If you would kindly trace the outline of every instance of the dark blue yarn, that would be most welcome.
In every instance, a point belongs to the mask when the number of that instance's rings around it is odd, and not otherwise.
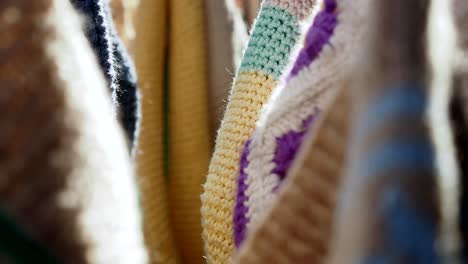
[[[112,66],[109,60],[109,54],[108,49],[110,44],[105,37],[106,27],[102,16],[99,15],[101,9],[98,4],[100,0],[70,0],[73,5],[86,17],[85,30],[86,35],[96,55],[106,77],[109,84],[110,85],[112,78],[109,70]]]
[[[136,73],[133,63],[127,53],[123,44],[116,44],[114,55],[116,62],[120,67],[118,70],[118,79],[119,88],[116,92],[116,96],[120,109],[120,117],[124,128],[131,142],[135,142],[139,112],[139,102]]]
[[[387,255],[383,254],[377,254],[379,255],[375,255],[369,256],[364,258],[364,260],[357,262],[360,264],[390,264],[395,263],[392,258]]]
[[[104,21],[102,16],[100,16],[101,9],[99,5],[99,1],[103,1],[105,10],[102,11],[107,14],[107,17],[112,18],[110,8],[106,2],[102,0],[70,0],[73,5],[87,18],[85,29],[86,34],[97,57],[100,65],[107,80],[108,86],[111,87],[112,80],[114,79],[118,89],[112,92],[115,94],[117,107],[120,120],[131,144],[133,146],[135,141],[139,114],[139,103],[138,96],[137,79],[133,63],[127,52],[125,47],[116,32],[112,19],[108,21]],[[113,51],[114,61],[110,62],[109,46]],[[109,30],[111,37],[109,41],[105,36],[106,30]],[[112,76],[111,69],[116,73],[116,76]]]
[[[436,253],[435,245],[436,241],[436,228],[434,223],[430,223],[424,216],[420,215],[416,209],[412,208],[404,194],[398,188],[388,188],[383,192],[382,211],[385,220],[386,232],[390,245],[390,250],[396,249],[413,260],[411,263],[432,264],[439,263],[438,257]]]
[[[384,233],[386,244],[378,253],[366,257],[358,263],[367,264],[413,263],[416,264],[436,264],[441,262],[436,252],[436,227],[434,223],[431,223],[414,208],[409,203],[407,198],[402,191],[395,187],[387,187],[382,194],[381,199],[380,211],[383,215],[384,223]]]

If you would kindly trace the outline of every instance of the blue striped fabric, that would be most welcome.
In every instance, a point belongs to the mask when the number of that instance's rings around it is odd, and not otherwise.
[[[435,167],[434,151],[425,122],[425,113],[427,106],[425,90],[418,83],[397,83],[382,89],[383,93],[377,94],[362,111],[354,125],[354,139],[355,148],[351,158],[351,170],[342,200],[343,210],[349,210],[360,204],[368,204],[370,227],[364,226],[366,241],[372,241],[365,247],[368,252],[358,252],[361,257],[357,263],[375,264],[386,263],[438,263],[436,248],[437,213],[434,205]],[[416,186],[422,188],[414,192]],[[430,205],[421,204],[423,200]],[[365,202],[360,199],[370,199]]]

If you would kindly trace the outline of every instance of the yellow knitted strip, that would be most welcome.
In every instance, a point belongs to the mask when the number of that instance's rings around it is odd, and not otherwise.
[[[169,192],[171,221],[177,245],[180,250],[182,263],[198,264],[205,263],[203,256],[203,247],[200,209],[201,205],[200,196],[207,172],[212,149],[208,118],[208,102],[207,65],[203,0],[181,0],[177,1],[170,1],[170,16],[169,89],[169,110],[170,143]]]
[[[253,131],[262,106],[269,97],[272,90],[287,64],[291,51],[296,43],[300,32],[298,23],[302,16],[297,14],[308,14],[313,6],[314,0],[289,0],[286,4],[277,5],[263,4],[254,27],[231,93],[225,115],[217,139],[214,155],[210,163],[209,172],[202,197],[202,217],[204,232],[206,256],[208,263],[230,263],[233,252],[233,213],[236,182],[241,148]],[[297,7],[297,11],[291,12],[292,8]]]
[[[232,213],[234,205],[235,180],[238,170],[240,149],[253,131],[262,106],[269,96],[276,83],[276,78],[272,75],[267,76],[262,72],[251,71],[245,72],[239,72],[235,82],[235,92],[231,95],[224,119],[216,141],[216,148],[209,169],[209,178],[204,186],[204,193],[202,197],[203,206],[202,211],[204,223],[204,235],[208,263],[230,263],[233,250],[233,242]]]
[[[136,157],[137,161],[142,205],[144,216],[144,226],[145,238],[150,258],[152,263],[179,263],[179,258],[174,243],[169,218],[166,184],[163,171],[163,92],[165,64],[167,19],[166,11],[167,5],[165,0],[142,0],[139,12],[139,20],[137,24],[137,38],[135,42],[135,57],[142,99],[142,111],[141,130],[139,138],[139,149]]]

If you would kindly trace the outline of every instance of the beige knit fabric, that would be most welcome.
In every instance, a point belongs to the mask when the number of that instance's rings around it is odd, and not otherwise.
[[[351,51],[366,36],[366,8],[362,8],[365,0],[353,1],[338,1],[338,24],[328,46],[324,47],[317,59],[284,87],[277,88],[276,99],[269,109],[267,122],[258,121],[262,135],[279,131],[282,124],[304,119],[293,117],[308,111],[314,106],[318,104],[325,114],[326,118],[313,125],[291,169],[287,175],[285,186],[280,187],[282,191],[278,194],[266,196],[266,201],[257,206],[265,212],[252,222],[253,213],[250,219],[253,232],[249,232],[246,244],[240,250],[238,262],[263,263],[278,261],[273,263],[301,263],[311,258],[316,263],[321,263],[327,255],[331,224],[333,220],[334,202],[339,182],[346,145],[347,127],[338,116],[347,112],[348,67],[355,57]],[[250,154],[262,155],[262,149],[254,149],[251,145]],[[335,101],[330,109],[331,100],[333,101],[338,91],[341,97]],[[261,145],[266,146],[266,136],[257,142]],[[259,253],[268,248],[271,243],[274,249]],[[306,186],[310,188],[302,191],[297,190]],[[301,230],[314,230],[309,233]],[[326,195],[322,193],[326,189]],[[270,252],[276,252],[270,256]]]
[[[287,179],[272,210],[268,213],[257,229],[252,232],[238,252],[235,262],[240,264],[259,263],[321,263],[327,255],[337,190],[339,186],[345,151],[348,128],[349,113],[348,94],[343,90],[333,102],[325,116],[308,133],[295,161],[292,166]]]

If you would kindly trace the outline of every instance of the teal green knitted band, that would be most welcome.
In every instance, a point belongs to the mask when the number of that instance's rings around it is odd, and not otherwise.
[[[240,71],[262,71],[267,75],[271,74],[278,80],[283,70],[287,65],[290,53],[294,46],[299,35],[298,17],[293,16],[286,10],[277,7],[265,6],[260,13],[244,56],[240,67]]]
[[[0,212],[0,253],[8,258],[12,263],[23,264],[31,264],[35,263],[48,264],[58,264],[60,262],[49,254],[45,249],[32,239],[2,212]]]

